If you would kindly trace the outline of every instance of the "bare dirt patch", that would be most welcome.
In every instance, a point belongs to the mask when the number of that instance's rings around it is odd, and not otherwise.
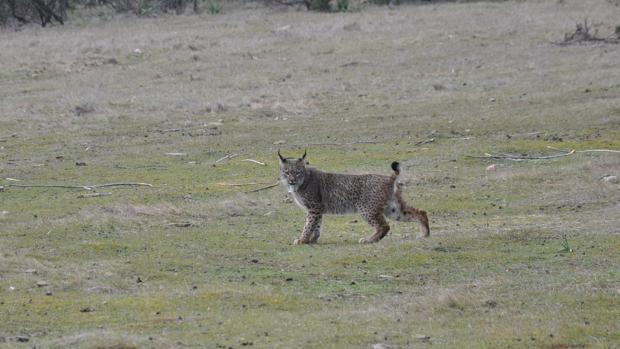
[[[168,217],[183,215],[183,210],[175,207],[168,203],[161,203],[150,205],[138,205],[126,203],[118,203],[103,207],[100,209],[106,214],[114,218],[121,219],[133,219],[141,217]]]

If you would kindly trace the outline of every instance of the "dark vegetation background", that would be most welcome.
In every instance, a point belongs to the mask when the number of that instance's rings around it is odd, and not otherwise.
[[[214,14],[221,12],[225,0],[1,0],[0,5],[0,24],[6,24],[11,21],[16,21],[23,24],[35,22],[45,26],[52,22],[61,24],[70,19],[72,11],[81,8],[88,8],[107,7],[119,12],[129,12],[139,16],[151,16],[171,12],[178,14],[186,13],[190,8],[195,14],[206,10]],[[422,3],[441,2],[446,0],[378,0],[359,1],[353,0],[259,0],[255,1],[237,1],[237,3],[259,2],[269,6],[283,6],[302,7],[308,10],[325,12],[334,11],[347,11],[365,3],[394,6],[403,3]]]

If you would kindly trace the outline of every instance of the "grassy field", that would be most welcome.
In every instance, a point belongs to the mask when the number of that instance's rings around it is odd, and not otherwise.
[[[355,12],[331,14],[275,10],[247,5],[225,7],[223,15],[175,16],[136,20],[119,16],[75,15],[67,26],[0,31],[0,187],[0,326],[0,347],[75,348],[553,348],[620,348],[620,186],[601,177],[620,174],[620,154],[608,152],[583,152],[548,160],[518,161],[474,158],[490,152],[545,157],[563,150],[620,149],[620,45],[594,43],[563,46],[556,44],[586,16],[602,37],[614,32],[620,9],[607,0],[450,3],[400,6],[396,9],[368,6]],[[310,164],[327,171],[389,173],[392,160],[403,163],[404,194],[413,205],[430,212],[431,237],[417,240],[417,224],[393,222],[390,234],[378,244],[358,245],[357,240],[372,233],[358,216],[326,217],[319,245],[292,246],[303,225],[304,214],[279,187],[249,192],[276,182],[278,174],[277,148],[287,156],[300,155],[307,147]],[[10,185],[91,185],[118,182],[146,182],[154,186],[84,189],[15,187]]]

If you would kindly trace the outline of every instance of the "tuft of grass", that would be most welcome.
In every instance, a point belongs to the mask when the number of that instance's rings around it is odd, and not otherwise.
[[[565,234],[562,239],[561,244],[562,249],[559,250],[558,253],[572,253],[573,251],[573,249],[570,244]]]

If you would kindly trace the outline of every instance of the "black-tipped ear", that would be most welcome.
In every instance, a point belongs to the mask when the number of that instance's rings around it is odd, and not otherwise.
[[[286,162],[286,159],[283,157],[282,156],[280,153],[280,151],[278,148],[278,155],[280,159],[280,160],[282,163]]]
[[[307,154],[307,150],[305,148],[304,153],[300,159],[301,160],[305,160]]]

